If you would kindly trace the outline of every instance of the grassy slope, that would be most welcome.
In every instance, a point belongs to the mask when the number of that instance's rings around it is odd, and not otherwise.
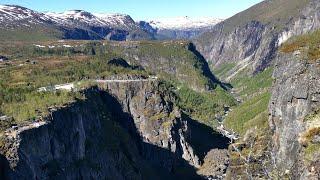
[[[244,100],[248,99],[255,95],[257,93],[268,91],[272,84],[272,76],[273,68],[270,67],[259,73],[255,75],[246,75],[246,70],[244,70],[238,74],[231,80],[231,84],[239,91],[238,94]]]
[[[286,53],[291,53],[296,51],[300,51],[305,57],[305,58],[309,60],[309,62],[314,62],[314,61],[319,59],[320,57],[320,48],[319,50],[320,42],[320,30],[317,30],[317,31],[303,35],[294,37],[290,39],[284,44],[281,46],[280,51]]]
[[[5,29],[0,28],[0,39],[3,41],[9,42],[14,41],[24,41],[28,42],[33,41],[46,41],[51,40],[62,39],[63,35],[63,33],[56,29],[48,26],[49,27],[41,26],[33,26],[32,28],[24,27],[23,28]]]
[[[249,99],[237,107],[231,112],[230,113],[225,121],[226,126],[243,135],[245,134],[247,130],[253,127],[258,127],[259,129],[263,128],[267,126],[268,114],[267,110],[269,101],[271,96],[270,93],[266,92],[255,96]]]
[[[212,66],[213,70],[213,73],[218,77],[221,79],[226,79],[228,74],[236,65],[236,63],[224,63],[226,64],[222,64],[219,68],[214,68],[216,67]]]

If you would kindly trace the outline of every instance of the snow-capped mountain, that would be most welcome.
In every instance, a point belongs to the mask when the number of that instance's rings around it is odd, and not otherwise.
[[[61,13],[49,12],[38,12],[24,7],[12,5],[0,5],[0,29],[5,30],[19,30],[27,33],[31,31],[42,33],[43,36],[49,35],[54,33],[60,36],[56,38],[71,39],[84,39],[88,40],[92,39],[125,40],[158,39],[188,39],[196,36],[222,20],[212,18],[197,18],[197,19],[188,17],[170,18],[164,18],[156,20],[135,22],[129,15],[123,14],[93,13],[81,10],[72,10]],[[32,29],[36,29],[38,31],[33,31]]]
[[[35,29],[45,37],[47,32],[49,36],[53,34],[59,34],[57,38],[70,39],[84,39],[88,40],[93,39],[126,40],[132,40],[136,38],[141,39],[152,39],[154,35],[144,32],[134,20],[129,15],[117,14],[95,14],[81,10],[72,10],[61,13],[45,12],[47,13],[38,12],[24,7],[12,5],[0,5],[0,29],[4,30],[17,31],[25,33],[34,32]]]
[[[0,20],[1,24],[0,26],[14,26],[14,27],[22,25],[23,26],[30,26],[30,24],[36,24],[45,22],[51,20],[43,14],[20,6],[10,5],[0,5]]]
[[[151,20],[147,22],[154,28],[159,29],[183,30],[190,29],[197,29],[213,27],[213,26],[222,21],[222,19],[220,19],[209,17],[192,18],[187,16],[182,17],[164,18],[160,18],[156,20]]]
[[[128,15],[124,14],[117,14],[99,13],[95,13],[93,14],[107,24],[112,25],[117,25],[127,27],[137,26],[137,25],[133,19]]]
[[[128,15],[122,14],[112,14],[96,13],[92,13],[81,10],[71,10],[63,13],[46,12],[45,14],[47,17],[52,19],[55,23],[63,25],[71,25],[75,23],[75,22],[80,23],[86,24],[92,26],[102,26],[117,27],[130,28],[134,26],[137,26],[133,19]]]
[[[157,18],[157,20],[142,21],[138,22],[142,29],[143,29],[150,32],[154,32],[156,38],[159,39],[190,39],[195,37],[209,30],[214,26],[223,20],[219,19],[210,17],[193,18],[186,16],[184,17],[162,18]]]
[[[56,23],[59,24],[63,25],[72,24],[76,21],[93,25],[103,25],[103,23],[99,21],[99,19],[92,14],[91,13],[80,10],[70,10],[72,11],[67,11],[63,13],[46,12],[45,15],[50,18]]]

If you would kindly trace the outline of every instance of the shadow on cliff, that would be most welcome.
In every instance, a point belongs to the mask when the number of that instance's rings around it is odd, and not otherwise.
[[[12,172],[12,170],[10,168],[9,163],[6,158],[6,157],[1,154],[0,155],[0,179],[3,180],[9,179],[8,175],[10,174],[7,172]]]
[[[204,76],[208,77],[213,83],[216,83],[221,86],[224,90],[228,90],[232,89],[232,85],[229,83],[222,82],[216,77],[215,76],[210,69],[210,68],[207,62],[202,54],[198,51],[193,43],[190,43],[188,47],[188,50],[192,52],[197,56],[199,60],[202,64],[202,69],[204,73]]]
[[[227,149],[230,143],[230,139],[215,131],[210,127],[195,120],[191,119],[188,115],[184,114],[182,114],[182,118],[183,118],[188,121],[188,125],[191,130],[191,135],[188,137],[192,147],[200,159],[203,160],[207,152],[208,152],[212,149]]]
[[[139,134],[133,119],[129,113],[123,111],[123,108],[117,99],[105,92],[100,92],[100,95],[104,103],[108,106],[108,110],[115,121],[119,123],[122,128],[127,131],[130,136],[135,142],[139,150],[139,153],[142,158],[148,165],[151,170],[157,173],[149,177],[143,177],[143,179],[150,179],[148,178],[157,179],[204,179],[204,178],[196,174],[196,169],[190,165],[182,157],[182,147],[178,146],[176,152],[174,153],[166,149],[144,142]],[[130,159],[134,159],[138,157],[130,157]],[[145,172],[141,172],[141,174],[145,174]]]

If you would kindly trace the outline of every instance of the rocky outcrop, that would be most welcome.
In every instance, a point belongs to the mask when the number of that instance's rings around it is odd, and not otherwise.
[[[204,175],[209,179],[222,179],[225,177],[227,168],[228,168],[229,162],[228,150],[213,149],[207,153],[204,164],[202,166],[199,171],[201,175],[202,174]]]
[[[121,104],[123,110],[131,115],[133,119],[133,122],[138,134],[142,139],[143,142],[154,145],[161,148],[167,149],[177,156],[182,157],[193,166],[198,167],[200,164],[200,160],[195,154],[187,139],[189,138],[191,132],[186,120],[181,119],[181,114],[177,107],[174,106],[173,101],[174,97],[170,97],[170,94],[159,94],[162,92],[157,92],[157,87],[153,87],[155,85],[150,84],[146,86],[145,82],[140,82],[122,85],[124,84],[114,83],[106,83],[104,89],[108,89],[108,92],[116,97]],[[144,151],[150,158],[154,159],[155,163],[158,162],[165,160],[154,156],[154,152],[150,151],[150,149],[145,149]],[[169,169],[173,168],[173,164],[167,164],[170,162],[165,162],[165,167]],[[156,83],[155,86],[159,86]]]
[[[84,92],[86,98],[57,109],[52,109],[50,115],[46,117],[44,121],[31,123],[7,130],[0,143],[1,157],[1,175],[4,179],[101,179],[105,178],[124,179],[159,179],[170,178],[198,179],[202,177],[196,174],[196,168],[200,166],[203,160],[203,155],[211,149],[227,147],[228,141],[220,135],[211,133],[208,129],[198,128],[199,124],[185,117],[173,103],[173,96],[162,87],[160,82],[154,81],[143,81],[139,82],[113,82],[101,84],[97,87],[90,88]],[[197,131],[208,134],[208,137],[214,137],[220,141],[204,144],[194,144]]]
[[[275,80],[272,91],[272,96],[270,104],[270,126],[273,132],[273,150],[276,162],[276,169],[283,175],[288,175],[294,179],[318,179],[320,175],[316,168],[319,164],[319,157],[310,158],[308,162],[305,158],[306,154],[311,152],[306,152],[308,144],[304,142],[309,140],[303,140],[306,133],[309,139],[318,133],[311,134],[309,133],[320,127],[317,124],[320,120],[308,120],[307,117],[317,111],[320,106],[320,88],[319,84],[320,80],[320,74],[319,61],[312,63],[298,54],[300,53],[284,54],[281,53],[276,59],[276,64],[273,76]]]

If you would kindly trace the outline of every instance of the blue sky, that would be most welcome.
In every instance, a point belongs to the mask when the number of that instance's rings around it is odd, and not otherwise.
[[[188,16],[192,17],[211,16],[219,18],[226,18],[231,16],[238,12],[242,11],[257,3],[261,2],[263,0],[0,0],[0,4],[14,4],[23,6],[40,11],[48,11],[61,12],[72,9],[80,9],[92,12],[122,13],[131,15],[134,19],[139,20],[160,17]]]

